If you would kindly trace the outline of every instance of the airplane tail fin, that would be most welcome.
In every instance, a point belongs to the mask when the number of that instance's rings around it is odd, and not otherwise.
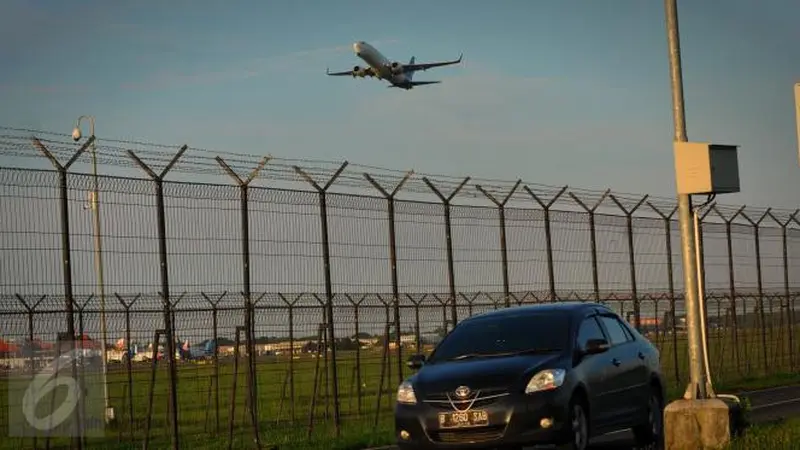
[[[408,72],[406,76],[409,81],[411,81],[413,78],[414,72],[412,71],[413,72]],[[409,65],[413,65],[415,62],[415,58],[413,55],[408,62]]]

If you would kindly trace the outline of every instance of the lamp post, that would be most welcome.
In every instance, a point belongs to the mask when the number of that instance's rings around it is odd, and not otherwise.
[[[105,313],[105,295],[102,256],[102,247],[99,204],[99,186],[97,168],[96,139],[91,145],[93,184],[93,190],[90,194],[90,208],[93,213],[93,229],[96,276],[100,300],[100,317],[102,346],[101,351],[105,416],[106,424],[114,419],[113,409],[109,405],[107,377],[107,333]],[[80,140],[82,135],[80,127],[82,119],[90,120],[90,136],[95,137],[95,120],[93,116],[81,115],[78,119],[72,133],[72,137],[74,141]]]

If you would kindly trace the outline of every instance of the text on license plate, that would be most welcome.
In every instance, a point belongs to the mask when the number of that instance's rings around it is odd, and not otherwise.
[[[470,427],[488,425],[488,412],[483,410],[472,410],[468,411],[460,411],[448,413],[439,413],[439,426],[442,428],[447,428]]]

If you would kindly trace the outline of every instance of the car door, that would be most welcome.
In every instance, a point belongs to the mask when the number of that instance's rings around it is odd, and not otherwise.
[[[639,412],[642,401],[647,401],[647,397],[641,398],[642,385],[647,381],[641,379],[642,369],[644,362],[637,354],[635,342],[632,335],[626,330],[618,317],[610,314],[602,314],[597,317],[608,335],[611,347],[608,353],[612,363],[617,369],[614,380],[608,382],[612,385],[613,397],[619,400],[620,407],[616,409],[617,417],[611,420],[615,423],[625,422],[631,417]]]
[[[628,322],[624,321],[620,321],[621,326],[632,343],[627,345],[626,351],[632,354],[638,359],[636,369],[636,374],[631,376],[633,381],[638,387],[633,394],[638,401],[642,413],[646,413],[648,407],[647,400],[651,394],[650,379],[650,374],[651,370],[650,365],[653,361],[647,358],[654,358],[649,349],[649,344],[646,338],[635,332],[633,326]]]
[[[613,423],[620,414],[620,393],[615,385],[620,375],[620,369],[612,364],[611,348],[608,352],[583,356],[575,368],[580,371],[583,378],[587,384],[593,425],[603,427],[610,423]],[[603,330],[595,315],[595,313],[581,320],[576,337],[576,349],[586,349],[586,343],[591,339],[609,339]]]

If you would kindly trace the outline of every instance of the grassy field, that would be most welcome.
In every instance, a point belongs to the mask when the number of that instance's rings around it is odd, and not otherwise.
[[[356,449],[390,443],[392,439],[391,411],[398,379],[396,353],[391,352],[386,365],[381,364],[383,354],[379,348],[354,352],[338,352],[337,370],[342,423],[340,439],[334,440],[332,383],[326,376],[325,359],[306,353],[289,362],[288,358],[260,357],[257,364],[259,427],[262,446],[279,445],[281,449]],[[246,390],[245,359],[240,359],[238,376],[234,377],[234,365],[231,358],[221,358],[218,368],[219,384],[215,383],[215,366],[211,363],[179,362],[177,388],[181,448],[228,448],[229,417],[233,417],[233,448],[252,448],[253,428],[248,419],[245,400]],[[715,384],[721,393],[799,382],[800,352],[795,352],[794,371],[789,363],[788,329],[771,328],[767,335],[767,358],[763,357],[762,333],[741,331],[737,335],[739,359],[729,330],[712,331],[709,336],[710,361]],[[145,436],[151,373],[149,364],[137,364],[132,372],[133,402],[129,401],[126,365],[110,365],[108,378],[110,402],[116,409],[117,425],[107,430],[105,438],[88,440],[92,447],[113,448],[141,448]],[[663,333],[648,337],[660,348],[662,366],[669,383],[668,389],[671,399],[681,395],[688,375],[685,337]],[[168,404],[168,373],[164,362],[156,370],[150,437],[152,448],[170,447],[170,423]],[[9,435],[6,381],[0,393],[0,434]],[[33,439],[4,438],[2,448],[32,448]],[[237,383],[235,413],[231,416],[230,411],[234,379]],[[49,448],[68,448],[68,441],[55,438]],[[383,390],[379,391],[382,371],[384,375]],[[36,445],[45,448],[41,437]],[[404,350],[404,358],[412,351]],[[673,351],[677,352],[677,367]],[[128,414],[132,405],[133,415]]]
[[[735,439],[728,447],[729,450],[781,450],[796,449],[800,447],[800,418],[795,418],[775,424],[756,426],[749,428],[743,437]]]

